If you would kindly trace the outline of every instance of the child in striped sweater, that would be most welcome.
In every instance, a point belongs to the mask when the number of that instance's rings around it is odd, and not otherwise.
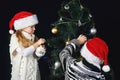
[[[95,37],[91,39],[89,39],[88,41],[86,36],[81,34],[77,39],[75,39],[71,40],[70,44],[67,44],[63,50],[61,51],[59,55],[61,63],[62,63],[62,66],[65,72],[65,80],[106,80],[105,75],[101,73],[103,72],[101,71],[105,72],[109,72],[110,70],[110,68],[108,64],[108,46],[105,41],[98,37]],[[79,61],[73,57],[72,58],[72,54],[75,54],[79,49],[80,51],[80,53],[82,57],[82,60]]]

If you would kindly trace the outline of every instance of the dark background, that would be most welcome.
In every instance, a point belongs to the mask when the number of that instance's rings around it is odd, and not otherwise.
[[[0,78],[3,78],[0,80],[10,80],[10,71],[11,65],[10,67],[9,49],[9,36],[10,38],[9,29],[9,22],[10,20],[16,12],[23,10],[30,11],[37,14],[38,15],[39,23],[37,26],[41,27],[36,30],[36,35],[39,37],[50,38],[48,37],[52,36],[50,28],[51,28],[51,24],[55,22],[55,21],[59,19],[58,12],[61,6],[61,4],[63,0],[18,0],[3,0],[5,1],[0,1],[0,37],[1,35],[0,42]],[[115,0],[80,0],[87,5],[87,9],[88,7],[93,17],[94,21],[96,25],[97,30],[97,34],[104,39],[108,43],[109,47],[109,62],[114,72],[115,79],[119,79],[120,70],[119,66],[120,62],[119,58],[119,43],[120,39],[119,38],[120,30],[118,29],[120,25],[119,20],[120,22],[119,2],[118,2]],[[42,71],[44,71],[42,75],[46,74],[48,72],[46,64],[44,60],[41,60],[40,65],[42,69]],[[45,75],[47,76],[49,74]],[[46,73],[44,73],[45,71]]]

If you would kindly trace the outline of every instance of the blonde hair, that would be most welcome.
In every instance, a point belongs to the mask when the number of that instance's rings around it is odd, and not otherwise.
[[[25,48],[30,46],[35,43],[38,39],[39,38],[35,36],[34,42],[28,39],[22,34],[22,30],[17,30],[16,33],[16,37],[18,38],[18,42]],[[35,59],[37,57],[34,53],[33,56]],[[14,54],[13,52],[13,56],[17,55],[15,54],[17,53]]]
[[[22,33],[22,30],[17,30],[16,32],[16,36],[18,39],[18,41],[22,46],[26,48],[27,47],[31,46],[32,44],[38,40],[38,39],[35,35],[35,39],[34,42],[33,42],[25,37]]]

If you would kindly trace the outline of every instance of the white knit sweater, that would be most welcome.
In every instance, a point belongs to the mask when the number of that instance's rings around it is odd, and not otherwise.
[[[15,34],[14,33],[11,37],[10,43],[9,47],[10,45],[10,56],[12,68],[11,75],[11,80],[40,80],[40,74],[37,61],[37,58],[34,58],[33,55],[25,56],[22,55],[23,53],[20,54],[16,52],[16,48],[19,48],[17,47],[21,48],[22,51],[24,48],[24,47],[19,44],[18,41],[18,40]],[[33,39],[34,42],[34,38],[35,36],[34,35],[30,37],[30,35],[25,33],[24,35],[29,39]],[[16,54],[16,56],[11,55],[15,52]]]

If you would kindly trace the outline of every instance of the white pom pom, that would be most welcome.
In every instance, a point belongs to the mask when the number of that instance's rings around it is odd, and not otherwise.
[[[108,65],[104,65],[102,68],[103,71],[105,72],[109,72],[110,71],[110,67]]]
[[[9,33],[12,34],[15,32],[13,30],[9,30]]]

